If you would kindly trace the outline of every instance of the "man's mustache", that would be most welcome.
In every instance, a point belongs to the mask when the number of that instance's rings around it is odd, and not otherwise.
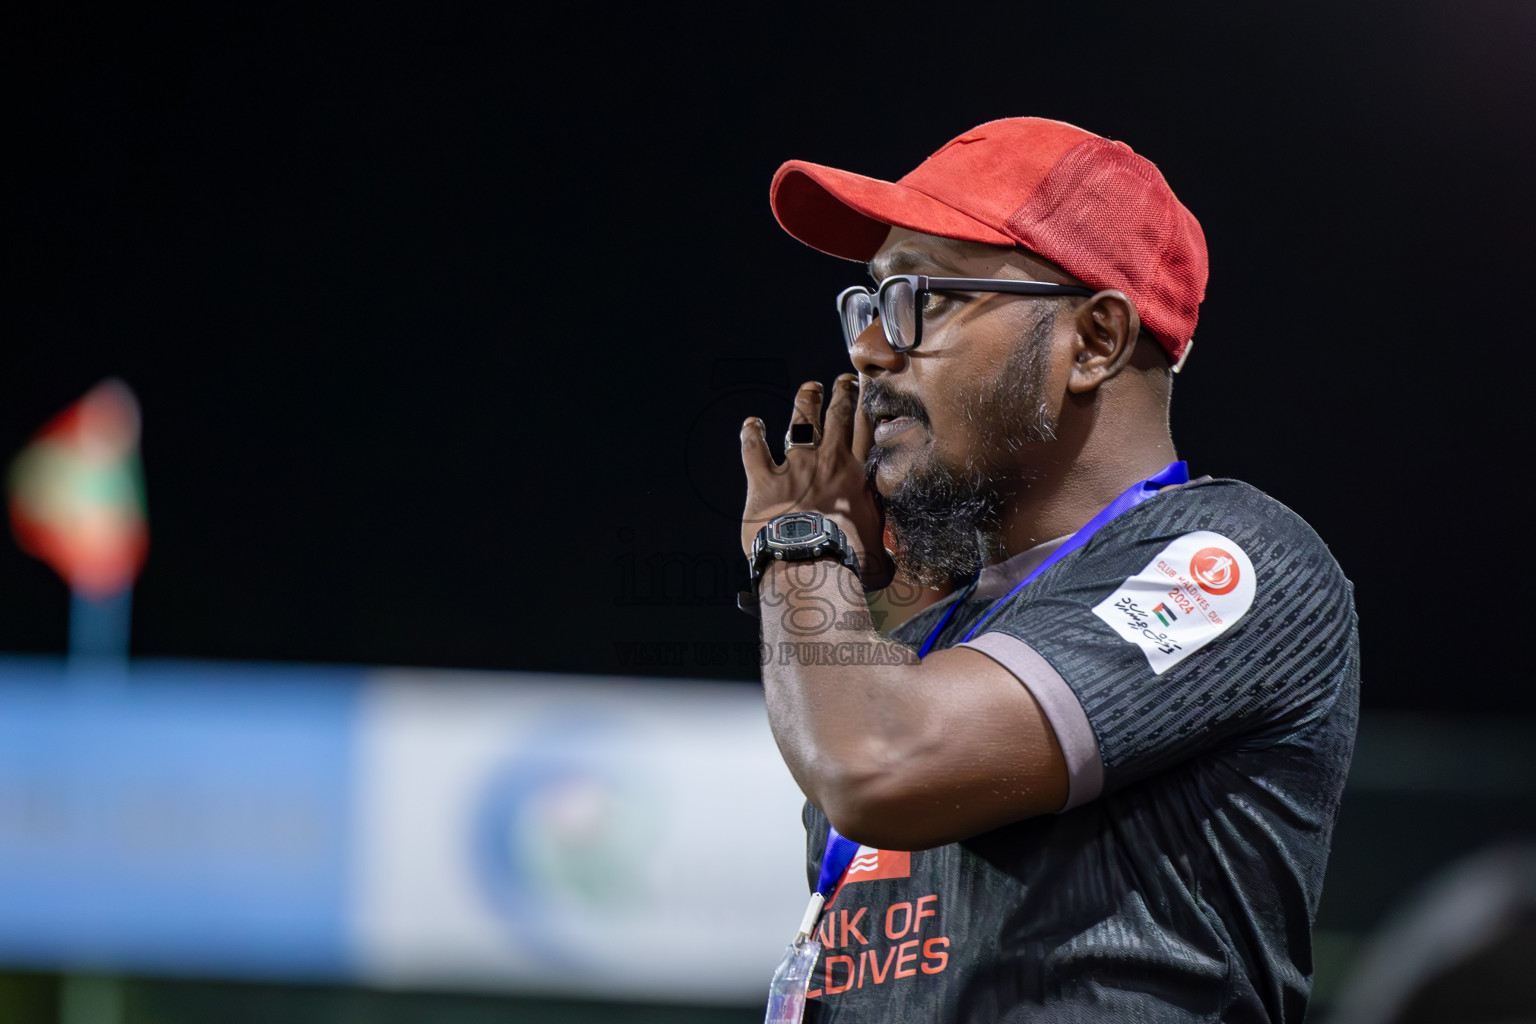
[[[930,425],[926,410],[921,402],[914,397],[900,392],[879,381],[873,381],[865,385],[862,403],[862,409],[873,425],[882,419],[891,419],[906,416],[916,419],[926,427]]]

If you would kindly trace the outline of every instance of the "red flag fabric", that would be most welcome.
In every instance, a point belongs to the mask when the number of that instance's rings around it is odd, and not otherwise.
[[[106,380],[45,425],[12,464],[9,476],[9,509],[14,535],[22,548],[50,565],[74,590],[93,598],[109,597],[131,586],[148,554],[148,533],[139,447],[140,425],[139,404],[130,389],[119,380]]]

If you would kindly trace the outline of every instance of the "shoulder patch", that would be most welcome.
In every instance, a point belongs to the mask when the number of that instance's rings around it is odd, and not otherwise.
[[[1141,648],[1155,674],[1160,675],[1220,636],[1249,610],[1256,592],[1255,569],[1245,552],[1231,540],[1215,532],[1199,531],[1180,536],[1155,556],[1139,573],[1129,578],[1091,610],[1125,640]]]

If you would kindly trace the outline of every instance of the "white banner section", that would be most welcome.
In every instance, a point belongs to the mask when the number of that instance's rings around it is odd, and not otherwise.
[[[807,898],[800,793],[784,767],[767,725],[761,691],[747,686],[572,677],[388,670],[371,674],[359,721],[352,943],[362,978],[379,985],[489,989],[733,1003],[759,1001]]]

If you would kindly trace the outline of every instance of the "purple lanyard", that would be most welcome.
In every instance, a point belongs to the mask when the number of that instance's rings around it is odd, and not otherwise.
[[[1043,573],[1069,554],[1086,544],[1098,530],[1122,513],[1155,496],[1161,487],[1185,483],[1189,480],[1187,463],[1177,460],[1165,467],[1155,475],[1137,483],[1116,498],[1060,546],[1023,580],[996,602],[968,632],[960,643],[968,642],[1006,601]],[[918,653],[919,658],[925,657],[959,606],[965,602],[970,590],[953,602],[923,643]]]
[[[842,836],[829,822],[829,832],[820,869],[816,890],[829,902],[837,883],[856,855],[861,845]]]

